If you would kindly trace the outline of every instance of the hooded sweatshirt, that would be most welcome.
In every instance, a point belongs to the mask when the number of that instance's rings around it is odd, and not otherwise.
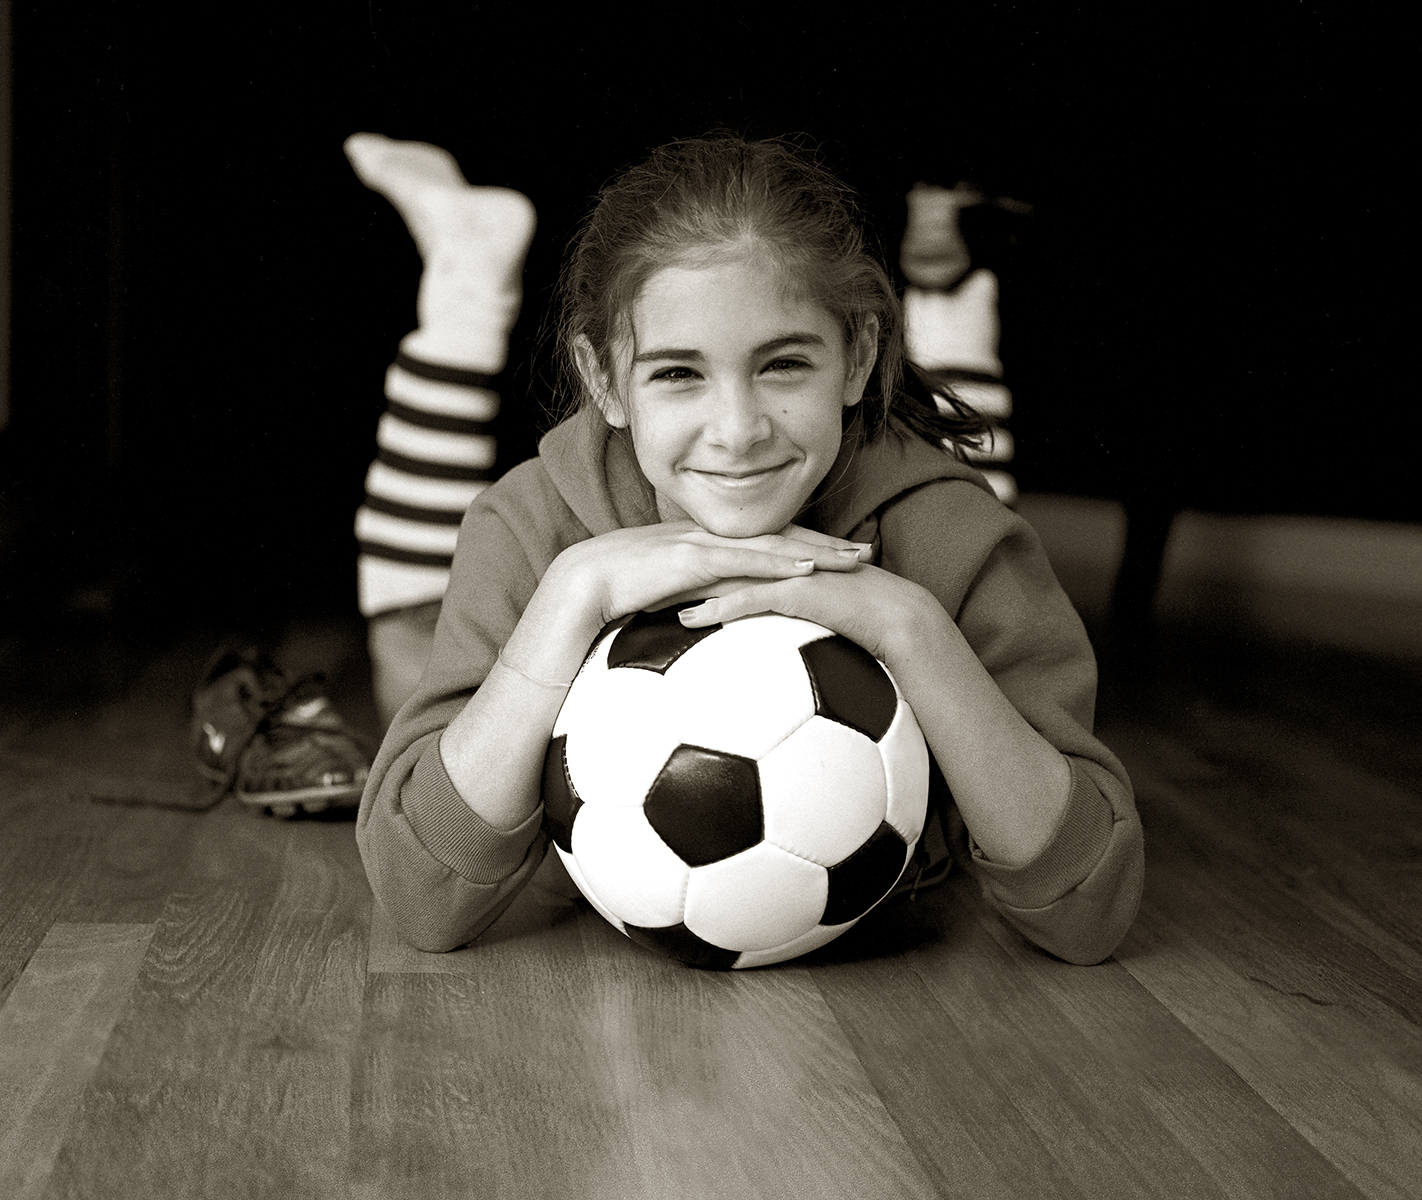
[[[1094,963],[1111,954],[1135,916],[1143,881],[1143,842],[1129,779],[1117,759],[1092,735],[1097,664],[1083,625],[1058,583],[1032,527],[998,501],[980,473],[920,439],[886,434],[865,446],[849,436],[799,524],[873,546],[875,564],[927,588],[951,616],[999,686],[1033,728],[1065,756],[1071,771],[1071,795],[1051,839],[1032,862],[1010,866],[988,860],[964,829],[962,851],[989,904],[1030,941],[1069,962]],[[443,767],[439,736],[484,680],[550,564],[565,548],[593,536],[659,521],[654,491],[639,469],[628,432],[609,428],[595,409],[586,408],[541,439],[538,457],[518,466],[476,498],[464,517],[429,666],[415,694],[395,717],[374,763],[357,820],[357,840],[374,893],[408,941],[424,951],[448,951],[472,941],[502,913],[541,863],[550,841],[542,805],[512,831],[492,828],[460,796]]]

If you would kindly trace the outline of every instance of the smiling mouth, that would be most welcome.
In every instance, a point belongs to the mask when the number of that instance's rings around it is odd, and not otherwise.
[[[725,486],[734,487],[747,487],[778,472],[790,464],[786,462],[746,471],[721,471],[693,469],[693,473]]]

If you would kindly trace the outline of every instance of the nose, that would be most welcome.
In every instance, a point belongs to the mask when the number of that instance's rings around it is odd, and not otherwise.
[[[711,443],[734,454],[743,455],[761,442],[770,438],[772,433],[771,421],[751,383],[745,380],[726,381],[709,396],[711,410],[706,425],[706,436]]]

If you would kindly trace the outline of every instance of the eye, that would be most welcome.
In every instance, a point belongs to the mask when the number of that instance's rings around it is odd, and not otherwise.
[[[770,361],[763,369],[766,373],[788,373],[800,369],[808,369],[811,365],[808,361],[797,358],[786,358],[782,357]]]
[[[675,383],[689,381],[697,377],[695,372],[684,366],[670,366],[655,371],[651,377],[651,381],[662,381]]]

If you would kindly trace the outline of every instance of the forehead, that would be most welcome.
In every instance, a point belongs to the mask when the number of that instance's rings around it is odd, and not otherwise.
[[[838,327],[835,316],[811,298],[768,256],[737,255],[679,262],[656,271],[645,282],[633,302],[631,316],[633,342],[640,350],[668,336],[679,335],[683,341],[727,341],[769,333],[814,332],[829,340]]]

